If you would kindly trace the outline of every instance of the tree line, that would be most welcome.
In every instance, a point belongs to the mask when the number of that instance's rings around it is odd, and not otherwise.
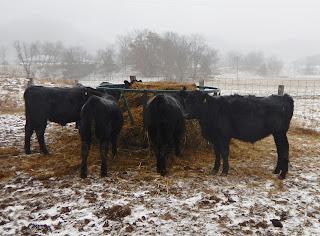
[[[274,57],[265,57],[263,53],[254,51],[247,54],[241,54],[237,52],[230,52],[221,58],[216,49],[209,46],[205,39],[200,35],[183,35],[172,32],[168,32],[161,34],[148,30],[142,30],[119,36],[114,44],[98,50],[95,54],[90,53],[81,46],[67,46],[62,42],[42,42],[38,41],[32,42],[15,41],[13,45],[16,53],[18,63],[22,66],[27,77],[33,77],[38,73],[43,77],[57,77],[71,79],[78,79],[93,74],[105,77],[109,77],[114,73],[131,73],[146,77],[161,77],[171,80],[182,80],[188,78],[196,79],[205,78],[217,73],[219,68],[226,68],[231,71],[237,69],[241,71],[247,71],[261,75],[276,75],[281,72],[283,65],[282,61]],[[6,49],[2,47],[0,52],[1,65],[4,67],[7,63],[6,58]]]

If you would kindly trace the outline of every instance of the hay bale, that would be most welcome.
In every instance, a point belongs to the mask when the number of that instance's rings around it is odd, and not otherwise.
[[[129,115],[125,108],[124,101],[120,101],[120,105],[124,111],[124,125],[120,135],[120,146],[127,148],[131,147],[142,148],[147,148],[148,146],[146,135],[143,129],[143,93],[128,93],[125,94],[133,116],[135,123],[134,125],[131,124]],[[185,87],[189,90],[196,90],[197,88],[194,83],[186,83],[166,82],[162,81],[160,82],[154,82],[134,83],[132,86],[133,89],[145,89],[168,90],[179,90]],[[202,147],[206,147],[207,143],[202,137],[199,125],[197,121],[193,121],[189,120],[191,121],[187,121],[186,127],[186,131],[187,137],[183,145],[189,148]],[[154,95],[148,94],[149,98]]]

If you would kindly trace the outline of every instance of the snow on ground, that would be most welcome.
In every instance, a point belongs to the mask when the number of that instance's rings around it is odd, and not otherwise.
[[[24,131],[25,119],[24,114],[0,114],[0,147],[21,145],[21,140],[23,140],[24,136]]]
[[[68,176],[40,181],[20,173],[16,173],[16,177],[10,180],[0,182],[0,234],[5,235],[35,234],[76,235],[101,235],[105,234],[118,235],[132,234],[137,235],[230,235],[253,235],[320,235],[320,213],[319,164],[316,169],[309,163],[320,162],[320,157],[304,157],[304,161],[307,165],[303,168],[293,167],[290,172],[294,174],[286,181],[282,181],[247,177],[240,179],[232,177],[190,176],[186,178],[158,177],[144,180],[139,178],[139,171],[126,171],[122,173],[111,173],[109,177],[103,179],[96,175],[92,176],[85,180],[72,176]],[[280,220],[282,228],[273,226],[271,220]]]
[[[320,132],[320,95],[316,97],[306,97],[294,98],[295,105],[294,116],[294,120],[299,123],[304,127],[310,128]]]
[[[0,77],[0,111],[1,113],[6,112],[16,112],[23,111],[24,107],[24,103],[23,94],[26,87],[27,87],[28,79],[22,78],[4,78]],[[60,81],[56,82],[53,79],[52,81],[48,80],[42,80],[36,79],[35,82],[36,85],[41,85],[49,87],[58,86],[63,86],[65,87],[70,86],[71,82],[65,83],[60,83]]]
[[[0,104],[1,112],[6,111],[15,111],[20,110],[24,107],[23,96],[24,90],[27,84],[27,79],[19,78],[0,78]]]

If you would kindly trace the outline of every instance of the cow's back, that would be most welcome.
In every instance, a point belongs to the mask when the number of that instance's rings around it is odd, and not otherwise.
[[[27,88],[24,94],[26,112],[26,116],[31,118],[32,120],[37,119],[45,120],[45,119],[64,125],[70,122],[76,121],[80,119],[80,111],[82,107],[86,100],[85,88],[78,87],[76,88],[50,88],[39,86],[34,86]]]
[[[266,97],[244,96],[234,95],[236,96],[225,96],[225,100],[227,101],[227,107],[223,109],[226,121],[230,122],[229,126],[232,130],[232,136],[247,141],[254,142],[275,132],[287,131],[289,127],[293,111],[293,99],[287,95],[285,96],[279,96],[275,95]]]

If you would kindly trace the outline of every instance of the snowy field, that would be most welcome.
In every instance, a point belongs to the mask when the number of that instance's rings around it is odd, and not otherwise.
[[[210,149],[197,152],[186,151],[184,155],[186,159],[173,161],[169,168],[169,176],[161,177],[155,173],[154,159],[149,157],[147,152],[132,153],[120,148],[118,157],[114,160],[109,160],[109,176],[103,179],[99,177],[100,162],[95,147],[89,161],[89,177],[85,181],[79,178],[79,162],[74,166],[72,161],[78,158],[80,152],[66,153],[64,145],[71,145],[78,151],[79,139],[73,123],[63,128],[50,122],[46,135],[47,143],[53,154],[49,156],[43,156],[37,152],[37,144],[33,155],[23,155],[24,124],[23,103],[22,99],[24,80],[13,79],[0,82],[0,103],[2,109],[0,115],[0,235],[159,235],[320,235],[320,134],[314,130],[320,127],[313,124],[319,121],[319,115],[311,119],[309,113],[319,114],[319,98],[308,97],[302,100],[295,98],[296,109],[293,125],[289,132],[290,154],[290,167],[287,179],[283,181],[278,180],[272,173],[276,160],[275,146],[271,137],[254,144],[246,144],[234,141],[231,146],[230,163],[231,169],[228,177],[210,176],[209,171],[212,164],[212,155]],[[64,143],[64,138],[73,142]],[[10,110],[10,105],[14,103],[14,109]],[[64,166],[69,167],[58,173]]]

